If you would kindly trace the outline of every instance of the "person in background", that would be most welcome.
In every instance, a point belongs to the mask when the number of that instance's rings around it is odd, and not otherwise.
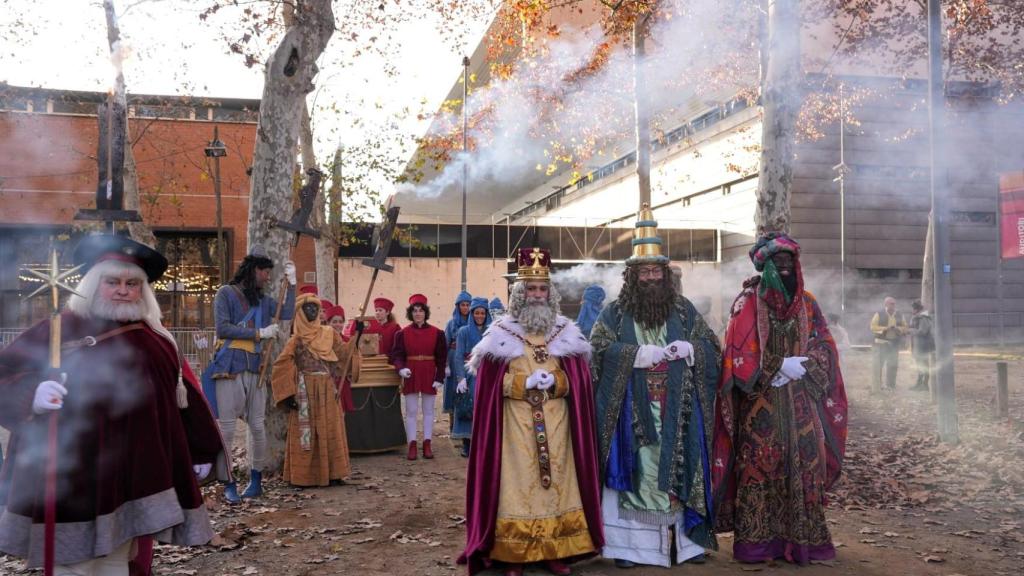
[[[333,302],[327,299],[320,299],[319,301],[321,306],[320,317],[319,319],[320,323],[326,325],[327,323],[327,314],[334,306]]]
[[[364,335],[373,334],[379,334],[378,354],[390,355],[393,351],[396,334],[400,331],[400,327],[392,312],[394,304],[391,300],[383,297],[379,297],[373,300],[374,308],[374,317],[364,331]],[[355,332],[355,321],[348,323],[345,333],[351,337]]]
[[[403,381],[403,394],[406,412],[406,432],[408,444],[407,460],[417,460],[417,417],[420,412],[423,416],[423,457],[430,460],[434,457],[431,445],[436,394],[442,388],[447,355],[444,332],[429,324],[430,312],[427,298],[421,294],[414,294],[409,300],[406,315],[410,323],[397,333],[390,360]]]
[[[903,314],[896,309],[896,300],[891,297],[885,297],[883,305],[883,309],[875,313],[871,318],[870,328],[874,337],[873,350],[873,367],[872,378],[873,390],[882,391],[882,375],[884,370],[886,389],[895,390],[897,377],[899,351],[902,346],[902,340],[908,329]]]
[[[600,285],[590,285],[585,288],[583,292],[581,306],[575,322],[585,336],[589,338],[591,330],[601,311],[605,296],[605,291]]]
[[[932,318],[920,300],[914,300],[912,304],[913,314],[908,331],[911,336],[911,350],[917,373],[917,378],[915,384],[910,390],[915,391],[928,391],[931,367],[935,349]]]
[[[470,304],[470,324],[459,329],[456,338],[456,348],[454,353],[458,361],[452,363],[457,384],[454,402],[452,436],[453,440],[461,440],[461,457],[468,457],[472,432],[473,403],[475,391],[475,376],[466,372],[465,365],[473,349],[481,340],[491,321],[488,311],[488,302],[486,298],[473,298]]]
[[[852,345],[849,336],[848,332],[840,323],[840,315],[833,313],[829,313],[827,317],[829,329],[831,332],[837,348],[840,353],[846,352],[852,349]]]
[[[335,305],[330,307],[325,313],[326,320],[326,324],[332,328],[337,333],[342,336],[345,342],[349,341],[350,337],[343,335],[346,323],[345,312],[343,307],[339,305]]]
[[[222,346],[210,364],[215,386],[214,406],[222,434],[229,445],[233,444],[238,418],[244,419],[247,425],[249,441],[250,482],[240,497],[235,482],[227,482],[223,493],[226,503],[239,504],[242,498],[255,498],[262,495],[262,474],[267,464],[265,419],[266,409],[266,385],[259,382],[263,343],[276,337],[280,326],[273,321],[279,304],[273,296],[263,294],[269,282],[274,264],[260,245],[254,245],[242,261],[232,280],[217,291],[214,300],[214,312],[217,336]],[[295,265],[289,261],[284,264],[284,274],[288,286],[280,317],[282,321],[291,320],[294,311],[296,276]]]
[[[492,322],[496,320],[505,314],[505,309],[503,303],[499,297],[494,297],[489,304],[489,314]]]
[[[450,429],[454,424],[454,418],[453,413],[454,409],[455,389],[458,382],[454,376],[455,370],[454,364],[463,360],[456,358],[455,350],[456,344],[456,336],[459,329],[469,324],[469,309],[472,297],[467,291],[461,291],[456,298],[451,318],[447,323],[444,332],[448,349],[447,364],[445,368],[445,376],[442,406],[444,412],[450,415]]]
[[[353,412],[355,407],[351,386],[353,379],[350,375],[343,378],[335,378],[343,414]],[[343,333],[346,324],[345,311],[341,305],[335,305],[326,313],[327,324],[340,336],[345,343],[349,343],[351,338]],[[352,344],[353,362],[359,361],[360,366],[362,357],[355,344]],[[351,370],[353,374],[359,374],[359,367],[352,366]],[[362,323],[357,321],[353,324],[357,327]]]

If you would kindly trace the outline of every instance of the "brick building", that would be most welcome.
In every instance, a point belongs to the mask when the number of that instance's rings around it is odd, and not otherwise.
[[[216,200],[212,161],[204,153],[216,127],[228,153],[221,161],[221,195],[225,260],[231,263],[223,273],[228,279],[246,251],[249,181],[259,107],[259,100],[129,95],[129,136],[137,165],[142,219],[154,230],[159,249],[167,256],[171,268],[156,288],[169,327],[203,327],[211,325],[212,296],[220,282],[217,249]],[[78,236],[92,225],[72,220],[79,208],[94,208],[97,182],[97,108],[106,98],[106,94],[4,86],[0,91],[0,327],[15,328],[29,325],[45,316],[43,301],[23,302],[22,297],[38,286],[21,270],[44,262],[51,239],[55,241],[65,265]],[[294,255],[302,280],[313,281],[313,243],[304,238]]]

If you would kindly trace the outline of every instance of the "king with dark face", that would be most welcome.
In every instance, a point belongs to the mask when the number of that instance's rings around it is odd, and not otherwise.
[[[772,256],[772,260],[786,290],[787,294],[790,298],[795,295],[798,285],[796,262],[796,257],[793,253],[785,251],[781,251]]]
[[[307,321],[311,322],[319,318],[320,312],[320,304],[316,302],[306,302],[301,305],[301,309]]]
[[[840,475],[846,433],[846,400],[836,347],[815,296],[803,289],[799,244],[784,232],[769,232],[761,235],[748,253],[759,275],[748,278],[731,308],[717,396],[711,405],[715,407],[712,467],[716,532],[733,532],[733,557],[742,562],[763,562],[782,558],[800,564],[832,559],[836,555],[825,517],[826,492]]]

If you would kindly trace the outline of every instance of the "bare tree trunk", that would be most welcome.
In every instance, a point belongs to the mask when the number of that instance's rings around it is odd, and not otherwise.
[[[934,272],[933,265],[934,257],[933,234],[933,218],[930,212],[927,228],[923,261],[920,300],[928,311],[934,311]]]
[[[113,0],[104,0],[103,5],[106,19],[108,44],[113,64],[117,70],[117,74],[114,89],[114,96],[120,105],[127,111],[126,87],[120,61],[120,32]],[[126,116],[123,177],[124,185],[124,209],[138,211],[141,216],[140,198],[137,169],[133,153],[129,127],[129,120]],[[156,239],[151,229],[144,221],[128,223],[129,234],[136,241],[155,247]]]
[[[774,231],[788,232],[790,227],[790,196],[793,173],[796,121],[801,102],[800,17],[798,0],[773,0],[768,3],[767,64],[762,85],[763,119],[762,149],[760,163],[755,219],[758,234]]]
[[[646,204],[650,207],[651,197],[650,170],[651,164],[650,108],[647,97],[647,87],[644,76],[645,38],[647,31],[647,23],[651,14],[647,14],[642,17],[637,17],[633,24],[633,47],[634,89],[636,148],[636,171],[638,179],[638,189],[639,195],[638,210]]]
[[[316,240],[316,253],[317,283],[320,293],[336,301],[337,297],[336,281],[338,252],[340,235],[340,219],[343,188],[342,181],[342,149],[339,145],[333,160],[331,184],[328,194],[318,196],[318,200],[321,204],[317,211],[317,215],[321,237]]]
[[[265,84],[262,98],[252,170],[248,226],[248,246],[261,245],[275,262],[279,264],[290,259],[293,234],[270,225],[275,219],[292,212],[292,179],[301,119],[306,96],[314,87],[313,81],[318,71],[316,62],[334,32],[334,17],[330,0],[306,0],[295,4],[294,23],[284,35],[278,47],[268,60],[265,70]],[[279,470],[282,465],[287,428],[284,412],[273,408],[268,394],[267,421],[268,458],[271,469]],[[283,277],[283,266],[277,265],[269,285],[275,296]],[[276,346],[265,347],[265,353],[276,354],[290,331],[283,325]]]

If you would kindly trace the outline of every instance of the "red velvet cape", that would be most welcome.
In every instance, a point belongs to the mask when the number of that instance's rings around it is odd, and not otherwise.
[[[499,498],[503,426],[503,378],[509,363],[485,358],[478,369],[473,421],[473,435],[467,473],[466,508],[467,543],[465,550],[458,560],[458,564],[468,564],[468,572],[472,575],[490,566],[489,551],[493,548]],[[585,359],[578,356],[560,357],[561,368],[566,372],[570,390],[568,400],[574,461],[583,509],[592,541],[598,554],[604,544],[597,451],[594,394],[589,367]],[[591,554],[563,560],[572,561],[583,559]]]
[[[58,484],[57,525],[92,520],[117,510],[122,505],[172,488],[183,511],[202,507],[203,501],[191,465],[215,462],[222,448],[219,430],[190,370],[185,371],[189,408],[180,411],[175,400],[179,361],[172,343],[146,326],[62,355],[62,371],[66,372],[69,393],[58,415]],[[0,424],[12,431],[7,458],[0,474],[0,511],[28,518],[42,533],[45,456],[47,436],[46,418],[33,417],[31,407],[35,389],[41,380],[55,375],[47,373],[49,321],[32,327],[0,353],[0,392],[6,400],[0,404]],[[120,323],[88,320],[66,312],[62,314],[62,340],[66,342],[110,331]],[[61,552],[58,546],[57,557],[60,564]]]

